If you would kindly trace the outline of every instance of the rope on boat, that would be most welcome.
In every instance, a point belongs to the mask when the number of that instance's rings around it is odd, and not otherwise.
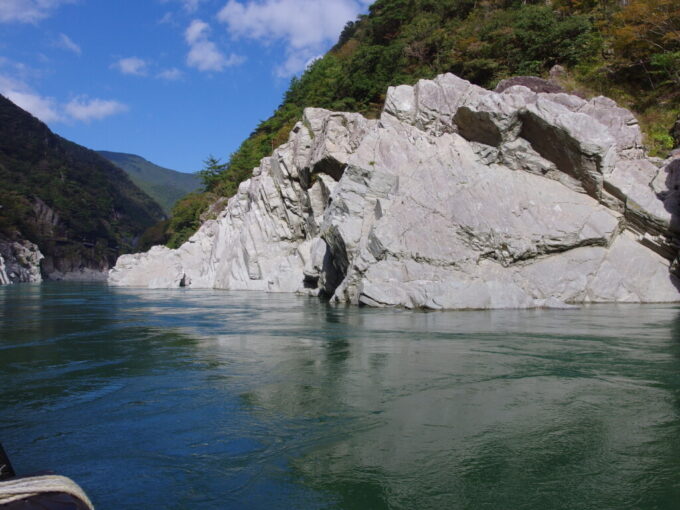
[[[67,477],[55,475],[46,475],[27,478],[21,478],[0,482],[0,505],[7,504],[12,502],[46,493],[65,493],[80,499],[91,510],[95,509],[85,493],[78,485]]]

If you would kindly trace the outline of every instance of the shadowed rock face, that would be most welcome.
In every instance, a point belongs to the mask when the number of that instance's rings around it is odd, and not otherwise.
[[[443,309],[561,306],[565,303],[602,302],[668,302],[680,300],[676,278],[669,269],[677,254],[676,227],[680,173],[675,162],[646,159],[641,143],[642,137],[634,116],[604,97],[588,101],[563,93],[536,93],[523,86],[511,86],[500,93],[486,91],[450,74],[416,84],[389,88],[381,120],[368,120],[359,115],[308,108],[286,142],[261,162],[216,220],[206,222],[188,242],[176,250],[156,246],[146,253],[122,256],[108,277],[111,284],[158,287],[190,286],[305,293],[326,296],[334,302]]]
[[[584,191],[596,198],[602,186],[601,155],[600,151],[585,152],[578,138],[571,135],[568,131],[550,123],[537,112],[527,110],[521,114],[522,129],[520,134],[522,138],[529,142],[534,150],[544,158],[552,163],[561,172],[573,178],[583,186]]]
[[[501,132],[494,123],[489,112],[475,112],[464,106],[459,108],[453,119],[455,124],[458,129],[458,133],[469,141],[482,143],[494,147],[498,147],[502,140]]]

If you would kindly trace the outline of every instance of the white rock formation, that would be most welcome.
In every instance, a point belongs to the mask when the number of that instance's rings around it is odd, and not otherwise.
[[[40,260],[44,258],[36,245],[25,240],[19,241],[13,241],[2,238],[0,241],[0,285],[29,282],[38,282],[42,281],[40,269]]]
[[[112,285],[163,287],[183,286],[322,294],[337,302],[443,309],[561,306],[565,303],[608,302],[670,302],[680,300],[680,283],[669,269],[677,251],[680,159],[663,162],[645,158],[640,130],[633,115],[603,96],[587,101],[572,95],[536,93],[517,85],[497,94],[449,74],[411,86],[390,87],[381,120],[368,120],[359,115],[308,108],[287,141],[259,165],[217,219],[206,222],[192,238],[177,250],[154,246],[148,253],[121,256],[108,277]]]

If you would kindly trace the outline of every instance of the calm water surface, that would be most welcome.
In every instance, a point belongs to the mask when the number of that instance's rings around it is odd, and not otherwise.
[[[51,469],[75,478],[88,492],[98,509],[551,509],[680,509],[680,308],[672,306],[595,306],[568,311],[420,312],[330,307],[316,300],[284,295],[186,290],[166,291],[111,289],[101,285],[47,284],[0,287],[0,438],[21,473]]]

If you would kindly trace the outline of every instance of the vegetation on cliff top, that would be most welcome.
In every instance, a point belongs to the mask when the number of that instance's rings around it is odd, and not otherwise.
[[[370,117],[379,114],[388,85],[413,84],[419,79],[451,72],[485,87],[493,87],[499,80],[516,75],[544,75],[557,63],[569,70],[568,78],[563,85],[583,95],[607,94],[638,113],[653,154],[660,154],[672,148],[673,141],[667,132],[680,109],[680,4],[675,0],[532,0],[378,0],[370,7],[369,14],[347,24],[334,48],[310,66],[301,77],[293,79],[281,105],[270,118],[260,123],[219,172],[205,180],[207,195],[195,194],[179,202],[173,210],[169,229],[164,235],[172,247],[178,246],[199,226],[202,213],[216,196],[233,196],[240,182],[249,177],[254,167],[278,145],[286,141],[289,131],[299,119],[304,108],[310,106],[345,111],[356,111]]]

